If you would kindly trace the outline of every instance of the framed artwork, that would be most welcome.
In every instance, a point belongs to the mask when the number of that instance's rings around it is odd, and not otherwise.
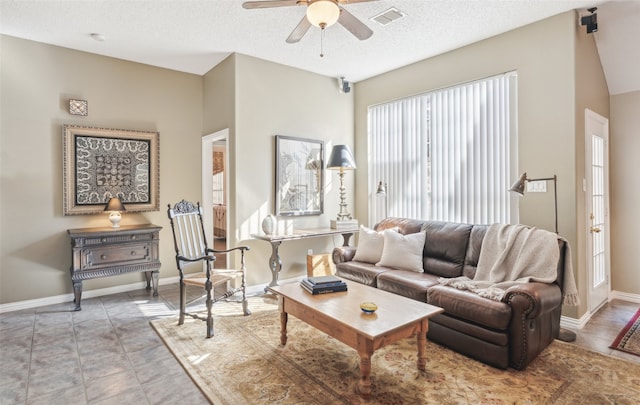
[[[284,216],[319,215],[323,214],[324,154],[324,141],[276,135],[276,164],[275,199],[276,215]]]
[[[159,211],[159,132],[148,132],[64,125],[63,132],[63,198],[63,215],[70,215],[102,213],[107,202],[112,197],[120,197],[128,212]]]

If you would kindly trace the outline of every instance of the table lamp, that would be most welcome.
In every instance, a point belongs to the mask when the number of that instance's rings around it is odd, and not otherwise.
[[[108,202],[105,207],[104,211],[110,212],[109,216],[109,220],[111,221],[113,228],[119,228],[121,219],[121,211],[127,211],[119,197],[113,197],[115,198],[110,198]]]
[[[357,220],[354,220],[351,215],[347,210],[346,197],[346,188],[344,184],[344,178],[345,170],[352,170],[356,169],[356,164],[349,146],[347,145],[334,145],[331,154],[327,164],[327,170],[339,170],[340,188],[340,197],[339,212],[336,220],[331,220],[331,228],[336,229],[353,228],[358,226]]]

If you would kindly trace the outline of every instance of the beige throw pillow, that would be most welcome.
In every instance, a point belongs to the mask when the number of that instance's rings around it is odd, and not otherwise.
[[[419,272],[423,272],[423,253],[426,236],[426,232],[421,232],[404,235],[398,232],[383,232],[384,244],[380,261],[375,265]]]
[[[360,230],[357,248],[353,260],[363,262],[374,264],[380,261],[383,249],[384,238],[382,232],[377,232],[362,225],[360,225]]]

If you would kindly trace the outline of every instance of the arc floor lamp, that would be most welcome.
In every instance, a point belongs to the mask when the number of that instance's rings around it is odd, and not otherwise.
[[[544,181],[553,181],[554,189],[554,203],[555,225],[555,233],[558,234],[558,219],[557,196],[557,177],[554,173],[553,177],[532,179],[528,179],[526,171],[520,177],[509,189],[510,192],[514,192],[522,196],[524,195],[525,187],[525,182]]]

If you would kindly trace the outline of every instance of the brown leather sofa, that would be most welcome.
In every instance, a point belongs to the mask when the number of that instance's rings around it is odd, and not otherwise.
[[[547,346],[559,335],[562,304],[562,285],[564,266],[565,242],[559,240],[560,257],[558,263],[558,278],[551,284],[536,282],[510,287],[501,302],[482,297],[471,292],[439,284],[438,277],[457,277],[463,275],[473,279],[487,226],[456,223],[395,218],[387,218],[376,225],[374,229],[378,231],[395,227],[404,235],[423,231],[427,232],[423,255],[423,272],[387,268],[352,260],[356,251],[355,247],[339,247],[333,250],[333,259],[336,265],[336,274],[341,277],[444,308],[444,313],[432,317],[429,322],[428,339],[485,363],[500,368],[512,367],[519,370],[523,369]]]

